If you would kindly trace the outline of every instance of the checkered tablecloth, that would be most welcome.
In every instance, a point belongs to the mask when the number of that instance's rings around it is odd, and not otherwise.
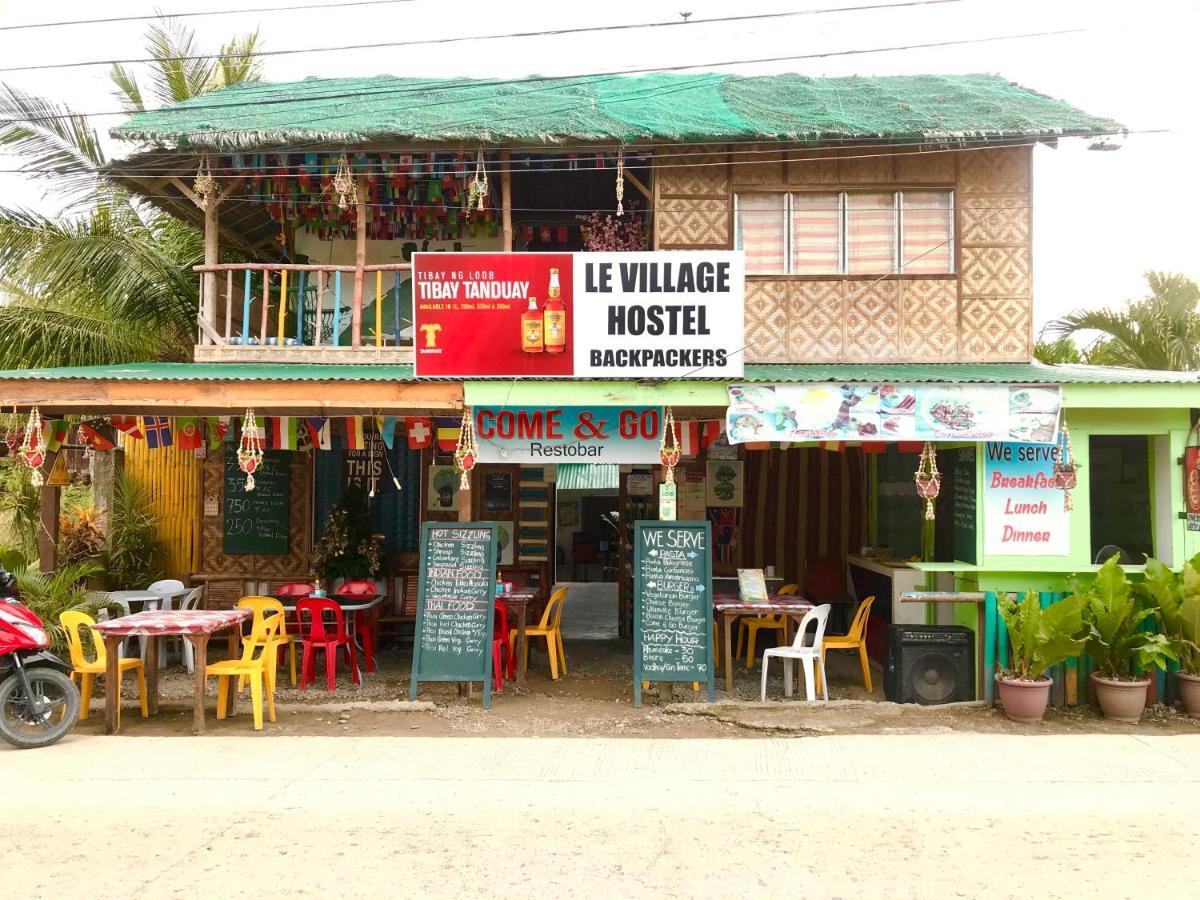
[[[98,623],[91,627],[103,634],[119,636],[209,634],[237,624],[252,617],[252,610],[235,608],[227,610],[190,611],[186,610],[150,610]]]
[[[714,610],[720,612],[732,610],[768,614],[784,612],[798,612],[810,610],[814,607],[811,602],[797,595],[770,595],[769,602],[750,602],[742,601],[737,595],[714,594]]]

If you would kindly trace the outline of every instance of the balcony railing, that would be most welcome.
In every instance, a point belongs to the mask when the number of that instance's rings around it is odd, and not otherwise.
[[[400,275],[411,270],[411,263],[360,266],[285,264],[205,264],[194,267],[202,279],[196,361],[342,362],[412,362],[411,294],[405,304],[406,282]]]

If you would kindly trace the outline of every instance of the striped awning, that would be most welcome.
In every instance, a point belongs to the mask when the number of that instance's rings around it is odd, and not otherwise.
[[[556,486],[558,490],[609,489],[619,489],[619,470],[617,464],[562,463],[557,465],[557,473]]]

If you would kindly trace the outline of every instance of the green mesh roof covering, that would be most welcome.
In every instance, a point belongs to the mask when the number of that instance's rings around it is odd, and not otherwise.
[[[749,77],[726,74],[659,73],[646,75],[575,78],[531,78],[513,81],[381,77],[237,85],[158,110],[139,113],[111,132],[116,137],[175,147],[239,149],[306,143],[352,144],[376,140],[544,145],[577,142],[688,142],[765,140],[808,142],[866,139],[937,141],[982,140],[1106,134],[1122,129],[1114,120],[1097,117],[993,75],[965,75],[813,78],[794,74]]]

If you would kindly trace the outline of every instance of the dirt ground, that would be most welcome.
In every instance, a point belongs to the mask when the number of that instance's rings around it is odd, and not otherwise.
[[[708,704],[687,685],[675,685],[671,702],[662,700],[653,686],[639,709],[632,704],[631,651],[626,641],[566,641],[569,672],[558,681],[550,680],[544,655],[531,654],[527,687],[519,689],[509,681],[493,698],[491,710],[482,709],[478,692],[473,698],[459,697],[454,684],[422,683],[418,703],[408,703],[410,646],[386,647],[377,657],[378,671],[366,677],[362,686],[353,687],[345,667],[339,668],[336,691],[327,693],[323,676],[304,693],[288,685],[286,667],[280,668],[276,723],[267,725],[261,735],[312,735],[543,737],[721,738],[958,732],[1029,734],[1101,733],[1200,734],[1200,719],[1189,719],[1176,709],[1160,705],[1149,709],[1138,726],[1108,722],[1093,707],[1052,708],[1041,725],[1018,725],[1007,720],[1001,709],[972,703],[929,707],[882,702],[881,672],[875,671],[875,694],[866,695],[853,657],[830,657],[830,704],[782,699],[782,675],[773,670],[766,704],[758,702],[760,672],[736,663],[734,697],[724,693],[720,676],[716,703]],[[147,720],[139,717],[131,679],[127,678],[123,698],[123,733],[129,735],[191,735],[193,678],[177,667],[160,673],[160,714]],[[251,729],[249,698],[239,703],[235,717],[218,722],[215,717],[215,679],[210,679],[207,694],[207,731],[212,734],[245,733]],[[102,733],[103,686],[97,689],[89,719],[80,722],[79,733]]]

